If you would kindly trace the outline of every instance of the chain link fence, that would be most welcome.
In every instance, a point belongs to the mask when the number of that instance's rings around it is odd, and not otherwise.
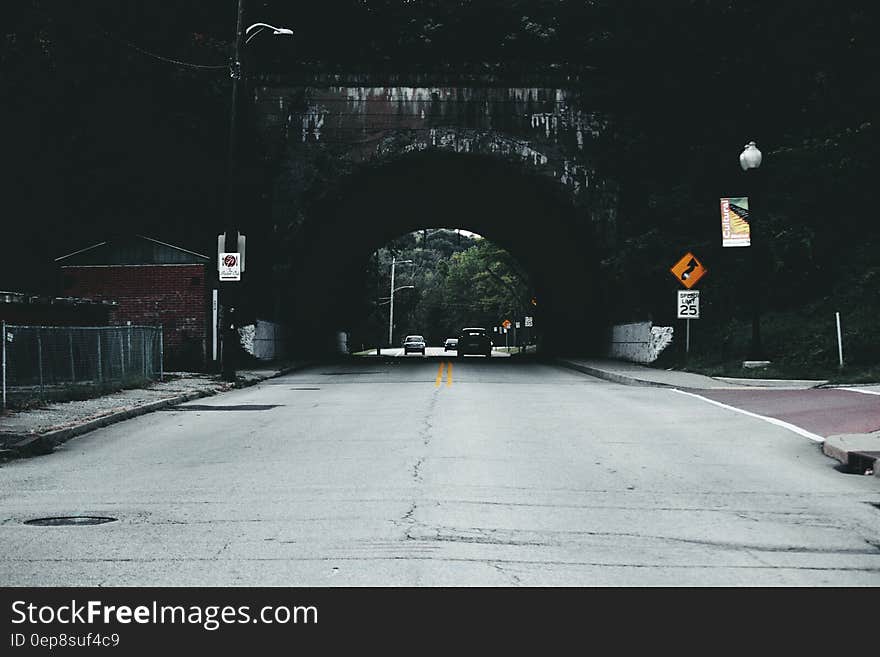
[[[142,326],[78,327],[25,326],[7,324],[2,322],[2,401],[4,410],[7,406],[19,406],[35,400],[71,399],[87,397],[108,389],[134,386],[162,378],[163,356],[162,328]]]

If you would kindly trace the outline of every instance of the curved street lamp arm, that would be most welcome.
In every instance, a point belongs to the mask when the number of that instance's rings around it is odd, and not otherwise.
[[[252,39],[264,29],[272,29],[274,35],[285,36],[293,36],[293,31],[288,28],[280,28],[261,22],[259,23],[255,23],[249,26],[245,31],[245,44],[249,43]]]

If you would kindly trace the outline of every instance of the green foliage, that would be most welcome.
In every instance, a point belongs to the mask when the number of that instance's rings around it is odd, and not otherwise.
[[[482,326],[490,329],[505,319],[523,315],[530,296],[529,282],[509,253],[485,239],[459,235],[452,230],[417,231],[403,236],[378,251],[367,276],[365,306],[376,310],[352,330],[351,343],[356,347],[373,345],[378,335],[384,344],[387,338],[391,262],[393,256],[398,262],[395,268],[395,288],[411,285],[416,289],[403,289],[395,293],[395,339],[406,334],[422,334],[434,345],[441,344],[446,337],[455,337],[464,326]]]

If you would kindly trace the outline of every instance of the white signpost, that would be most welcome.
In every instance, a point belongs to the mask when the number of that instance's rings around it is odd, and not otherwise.
[[[677,319],[699,319],[700,315],[699,308],[699,291],[695,290],[678,290],[677,313]]]
[[[212,293],[212,361],[218,361],[218,328],[219,318],[218,314],[219,310],[218,299],[218,290],[213,288]]]
[[[677,290],[677,319],[686,319],[686,357],[689,353],[690,331],[690,319],[700,319],[699,295],[699,291],[695,290]]]
[[[220,253],[218,263],[219,281],[241,281],[241,260],[239,251],[233,253]]]

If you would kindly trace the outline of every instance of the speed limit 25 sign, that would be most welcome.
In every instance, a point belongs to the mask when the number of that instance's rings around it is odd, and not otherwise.
[[[699,296],[699,291],[693,290],[677,290],[677,319],[699,319],[700,315]]]

